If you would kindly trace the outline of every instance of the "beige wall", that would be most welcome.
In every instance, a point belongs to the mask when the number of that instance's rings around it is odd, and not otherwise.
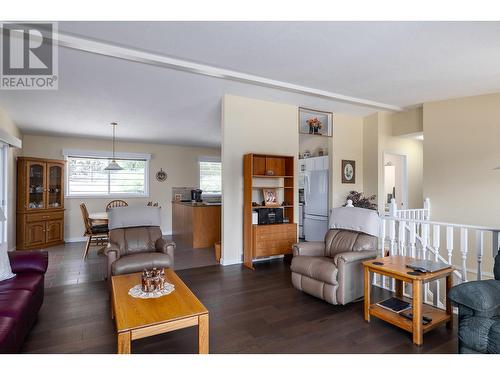
[[[379,137],[378,124],[378,112],[363,118],[363,192],[367,195],[378,195],[378,141]]]
[[[263,153],[287,155],[293,156],[298,160],[298,153],[299,137],[297,129],[297,107],[290,105],[259,100],[230,95],[224,95],[222,109],[222,183],[223,197],[222,218],[223,222],[222,239],[223,264],[240,263],[243,249],[243,155],[249,153]],[[298,194],[296,194],[295,201],[296,212],[294,217],[298,217]]]
[[[424,194],[431,199],[433,218],[437,220],[452,220],[458,223],[492,226],[500,227],[500,199],[498,199],[500,190],[500,171],[492,170],[500,165],[500,94],[495,94],[428,103],[424,103]]]
[[[423,142],[421,141],[401,136],[393,136],[393,130],[397,123],[393,120],[393,116],[398,116],[399,114],[380,112],[379,117],[379,185],[378,189],[379,193],[379,204],[383,205],[387,198],[383,196],[384,188],[384,153],[388,153],[405,155],[407,159],[408,191],[408,208],[422,208],[424,199],[423,196]]]
[[[384,188],[384,155],[388,153],[404,155],[407,157],[408,191],[408,208],[419,208],[423,207],[423,194],[422,190],[423,172],[423,145],[421,141],[403,136],[393,136],[395,127],[405,126],[405,118],[414,119],[418,117],[412,109],[413,115],[405,115],[401,113],[378,112],[364,118],[363,122],[364,134],[363,154],[364,162],[364,191],[366,195],[376,194],[379,208],[379,212],[383,212],[386,200]],[[407,129],[416,129],[409,126]]]
[[[432,220],[486,226],[500,228],[500,171],[493,168],[500,166],[500,93],[428,103],[424,103],[424,194],[430,198]],[[484,270],[488,272],[492,271],[491,244],[491,237],[488,233],[485,243]],[[474,242],[475,233],[471,231],[469,235],[469,252],[476,254]],[[475,256],[469,256],[469,267],[475,269]],[[459,240],[456,236],[454,248],[459,249]],[[457,262],[459,251],[455,249],[455,258]]]
[[[8,162],[7,178],[8,182],[7,191],[7,228],[8,226],[7,235],[7,245],[9,250],[14,250],[16,241],[15,237],[16,215],[16,182],[17,184],[16,175],[16,158],[21,152],[22,150],[10,147],[8,153]],[[0,108],[0,128],[5,131],[10,135],[22,139],[22,134],[6,112]]]
[[[333,207],[337,207],[341,206],[345,203],[348,193],[352,190],[363,191],[364,174],[363,139],[363,119],[360,117],[356,117],[339,114],[334,114],[333,152],[333,166],[331,169],[333,172]],[[356,180],[355,184],[343,184],[341,179],[342,175],[341,162],[343,159],[348,160],[354,160],[356,163]]]
[[[150,164],[150,196],[143,198],[125,198],[130,205],[135,204],[140,205],[145,204],[149,201],[159,202],[162,207],[162,231],[166,234],[171,233],[171,187],[176,186],[199,186],[198,156],[220,156],[220,150],[215,148],[182,147],[178,146],[123,142],[119,141],[116,145],[118,152],[152,153]],[[110,141],[93,139],[25,135],[23,145],[23,156],[41,157],[46,158],[62,159],[62,148],[69,148],[110,151]],[[66,210],[65,219],[65,239],[73,240],[81,238],[83,233],[83,225],[79,206],[80,202],[85,202],[90,212],[104,211],[106,205],[110,198],[65,198],[65,205]],[[156,181],[155,175],[160,168],[167,172],[168,177],[164,183]]]
[[[9,134],[20,139],[22,138],[22,135],[20,131],[16,125],[5,110],[1,108],[0,109],[0,125],[1,129],[5,131]]]
[[[396,136],[414,134],[423,132],[423,107],[419,107],[400,112],[392,113],[389,119],[392,125],[392,135]]]
[[[230,95],[226,95],[223,100],[222,137],[223,185],[223,264],[240,263],[242,253],[243,241],[243,155],[247,153],[263,153],[292,155],[298,158],[299,146],[299,135],[297,130],[298,106],[259,100]],[[333,138],[322,138],[321,142],[309,140],[301,144],[300,149],[307,147],[313,152],[318,145],[326,144],[330,157],[330,168],[333,172],[331,178],[330,201],[333,206],[339,206],[345,203],[345,197],[350,190],[362,189],[363,183],[363,118],[338,114],[334,114]],[[341,159],[356,160],[356,184],[341,184],[341,163]],[[298,193],[295,198],[296,212],[294,216],[298,217]]]

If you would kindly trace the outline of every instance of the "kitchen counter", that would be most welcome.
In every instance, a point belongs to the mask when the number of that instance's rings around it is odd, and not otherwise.
[[[215,243],[221,241],[221,203],[214,204],[202,202],[196,203],[188,202],[172,201],[172,232],[173,238],[179,248],[202,248],[213,247]]]
[[[190,202],[186,202],[176,201],[172,201],[172,204],[177,204],[186,206],[191,207],[206,207],[221,206],[221,202],[217,203],[197,202],[196,203]]]

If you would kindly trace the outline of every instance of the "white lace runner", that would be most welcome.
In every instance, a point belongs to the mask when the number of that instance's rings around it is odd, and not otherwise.
[[[158,298],[169,294],[175,290],[174,284],[166,283],[165,284],[163,289],[152,292],[143,292],[140,284],[136,285],[129,290],[128,294],[133,297],[136,298],[148,299],[151,298]]]

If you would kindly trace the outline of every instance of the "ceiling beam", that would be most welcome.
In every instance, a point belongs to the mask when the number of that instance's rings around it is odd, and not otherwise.
[[[157,66],[213,77],[256,85],[311,96],[382,110],[397,111],[403,111],[403,108],[398,106],[350,96],[291,83],[239,72],[234,70],[224,69],[213,66],[170,57],[163,55],[116,44],[60,32],[55,32],[52,37],[53,41],[60,46],[73,49],[121,59]]]

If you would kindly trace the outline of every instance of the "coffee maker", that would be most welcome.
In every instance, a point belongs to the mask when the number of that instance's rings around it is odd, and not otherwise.
[[[191,201],[194,202],[202,202],[202,190],[200,189],[194,189],[192,190],[191,191]]]

